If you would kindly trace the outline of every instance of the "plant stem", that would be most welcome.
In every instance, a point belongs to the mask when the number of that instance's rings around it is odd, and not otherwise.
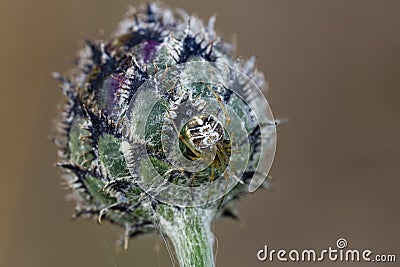
[[[174,247],[176,256],[179,263],[180,267],[215,267],[213,251],[214,236],[211,230],[211,223],[216,211],[212,209],[206,209],[199,207],[191,207],[183,208],[169,207],[165,206],[159,214],[158,212],[161,231],[167,235]]]

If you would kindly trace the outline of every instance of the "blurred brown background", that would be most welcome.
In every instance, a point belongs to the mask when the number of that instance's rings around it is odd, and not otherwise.
[[[251,0],[241,1],[164,1],[174,7],[181,7],[205,19],[214,14],[218,15],[216,29],[229,41],[234,34],[238,36],[238,56],[258,55],[258,68],[266,73],[270,86],[268,99],[276,117],[289,119],[290,123],[280,128],[277,153],[271,173],[276,179],[274,192],[261,191],[247,197],[238,205],[244,224],[222,219],[213,227],[218,240],[218,266],[399,266],[394,264],[309,263],[261,263],[256,260],[256,252],[266,244],[275,249],[309,248],[322,249],[333,246],[339,237],[347,238],[350,248],[370,249],[377,253],[395,253],[400,262],[400,216],[398,208],[400,196],[400,1],[260,1]],[[50,74],[53,70],[63,72],[71,67],[76,52],[85,37],[97,38],[101,29],[109,36],[129,4],[138,5],[139,1],[126,0],[114,1],[84,0],[57,1],[45,0],[0,2],[0,75],[1,79],[0,114],[1,121],[0,140],[1,153],[0,206],[0,266],[22,267],[73,266],[173,266],[159,237],[148,236],[130,241],[129,251],[115,252],[114,243],[120,233],[119,229],[87,220],[70,221],[73,205],[63,200],[66,193],[60,186],[59,171],[52,166],[56,159],[55,146],[47,139],[61,94]]]

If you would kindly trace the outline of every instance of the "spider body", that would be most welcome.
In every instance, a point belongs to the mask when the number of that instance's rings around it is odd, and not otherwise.
[[[195,148],[200,150],[209,148],[213,146],[221,140],[224,136],[224,131],[223,126],[213,115],[207,114],[203,114],[196,116],[186,124],[185,129],[185,134],[191,143]]]
[[[188,159],[195,161],[200,158],[205,159],[213,158],[213,159],[210,165],[206,170],[200,171],[201,176],[205,175],[209,177],[209,182],[213,182],[217,178],[223,173],[228,165],[231,151],[231,143],[225,132],[224,128],[221,122],[217,120],[217,118],[210,114],[201,114],[193,117],[183,128],[180,135],[180,141],[185,145],[184,154]]]

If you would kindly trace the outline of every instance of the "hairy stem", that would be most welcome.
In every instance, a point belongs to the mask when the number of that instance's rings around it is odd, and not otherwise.
[[[178,209],[175,207],[169,207],[165,206],[158,214],[161,231],[167,235],[174,247],[176,256],[179,263],[180,267],[215,267],[213,251],[214,236],[211,230],[211,223],[216,211],[212,209],[206,209],[199,207],[191,207]]]

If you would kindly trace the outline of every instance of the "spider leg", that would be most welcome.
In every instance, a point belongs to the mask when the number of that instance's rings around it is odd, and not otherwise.
[[[206,86],[212,94],[213,94],[221,108],[224,113],[224,114],[226,121],[226,126],[228,126],[231,120],[229,115],[224,104],[223,103],[220,96],[212,89],[209,85],[205,84]]]
[[[185,137],[181,135],[175,123],[169,114],[170,114],[168,109],[168,114],[167,116],[170,120],[180,140],[181,141],[183,142],[185,146],[189,148],[192,153],[198,158],[202,157],[201,156],[201,153],[195,149]]]

